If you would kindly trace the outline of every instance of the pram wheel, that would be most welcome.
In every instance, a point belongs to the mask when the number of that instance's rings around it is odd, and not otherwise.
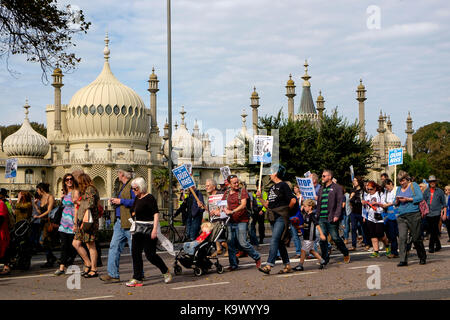
[[[175,275],[180,275],[182,273],[182,269],[181,266],[177,265],[174,266],[174,271]]]
[[[197,276],[201,276],[204,272],[201,268],[197,267],[195,267],[194,270],[194,274]]]
[[[224,268],[221,264],[217,264],[216,266],[216,270],[218,274],[222,274],[224,272]]]

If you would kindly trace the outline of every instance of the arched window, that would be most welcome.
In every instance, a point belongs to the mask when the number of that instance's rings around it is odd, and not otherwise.
[[[25,172],[25,183],[28,184],[33,184],[33,170],[31,169],[26,169]]]
[[[41,172],[41,182],[45,182],[47,181],[46,176],[46,172],[47,171],[43,170]]]

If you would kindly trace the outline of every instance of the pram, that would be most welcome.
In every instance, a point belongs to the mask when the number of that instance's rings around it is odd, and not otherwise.
[[[31,223],[32,219],[26,219],[20,221],[16,223],[12,232],[11,233],[11,240],[10,244],[11,252],[11,265],[12,269],[24,270],[28,270],[31,265],[32,251],[32,246],[30,237],[31,227]]]
[[[195,248],[194,255],[190,255],[185,252],[183,248],[182,248],[175,257],[174,270],[175,275],[179,275],[182,273],[182,269],[178,262],[184,267],[190,269],[194,269],[194,275],[199,276],[205,274],[215,265],[217,274],[222,274],[224,271],[224,267],[219,262],[217,257],[211,257],[216,248],[216,242],[226,230],[226,224],[229,220],[229,216],[225,221],[223,219],[220,223],[219,230],[215,233],[213,232],[202,242]]]

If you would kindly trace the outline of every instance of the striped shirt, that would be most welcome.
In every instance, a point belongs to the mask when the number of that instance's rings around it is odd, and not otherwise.
[[[330,191],[331,187],[331,186],[327,187],[323,187],[321,203],[320,212],[320,218],[328,218],[328,195]]]

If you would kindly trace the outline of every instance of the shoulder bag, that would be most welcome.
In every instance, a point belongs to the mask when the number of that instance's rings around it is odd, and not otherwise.
[[[426,204],[426,200],[422,200],[419,204],[419,209],[421,213],[422,218],[426,217],[427,216],[429,212],[429,208],[427,202]],[[414,189],[413,185],[413,182],[411,182],[411,189],[413,193],[414,197],[415,195]]]

